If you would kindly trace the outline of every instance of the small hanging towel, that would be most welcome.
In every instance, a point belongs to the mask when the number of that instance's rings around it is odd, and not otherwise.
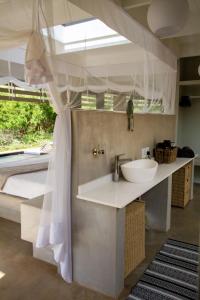
[[[128,125],[128,129],[129,131],[133,131],[134,129],[134,108],[133,99],[133,95],[131,95],[127,105],[127,109]]]

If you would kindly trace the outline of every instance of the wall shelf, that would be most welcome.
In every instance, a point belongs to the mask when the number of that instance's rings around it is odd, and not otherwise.
[[[194,181],[194,183],[199,184],[200,184],[200,178],[195,178]]]
[[[199,157],[195,158],[194,164],[196,165],[194,166],[200,166],[200,156],[197,156]]]
[[[198,184],[200,184],[200,157],[197,157],[194,162],[194,168],[195,166],[194,173],[194,182]]]
[[[179,86],[188,86],[199,85],[200,87],[200,80],[187,80],[185,81],[179,81]]]

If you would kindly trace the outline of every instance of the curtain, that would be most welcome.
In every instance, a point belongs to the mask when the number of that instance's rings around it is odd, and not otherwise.
[[[49,162],[46,186],[37,239],[36,247],[44,247],[51,246],[54,253],[54,258],[58,265],[62,278],[69,283],[72,282],[72,257],[71,234],[71,115],[70,102],[68,97],[66,105],[62,100],[61,94],[58,89],[57,84],[57,76],[54,72],[54,62],[51,56],[52,45],[49,42],[48,47],[49,52],[47,52],[47,44],[45,44],[44,37],[41,33],[41,17],[45,17],[40,0],[35,0],[33,10],[33,31],[29,38],[26,51],[25,72],[25,78],[28,83],[32,85],[42,85],[46,86],[50,96],[51,103],[57,115],[54,129],[53,140],[53,150]],[[49,13],[53,7],[51,5],[47,7]]]
[[[58,265],[62,278],[69,283],[72,282],[72,257],[71,234],[71,108],[71,104],[68,97],[66,105],[63,101],[57,86],[57,77],[54,73],[54,62],[48,57],[43,37],[39,31],[34,31],[31,35],[28,42],[27,49],[25,67],[25,77],[27,82],[35,85],[44,84],[49,92],[51,103],[57,115],[54,129],[53,140],[53,151],[49,163],[46,186],[41,215],[36,247],[44,247],[51,246],[54,253],[54,258]],[[38,1],[38,6],[37,15],[40,8]],[[39,16],[35,19],[39,20]]]
[[[38,235],[36,247],[45,247],[51,244],[54,252],[54,257],[59,266],[61,275],[65,281],[72,282],[72,263],[71,230],[71,109],[63,104],[53,84],[52,83],[48,85],[48,89],[51,96],[52,102],[57,115],[54,131],[53,142],[53,152],[50,159],[47,178],[46,191],[44,198]]]

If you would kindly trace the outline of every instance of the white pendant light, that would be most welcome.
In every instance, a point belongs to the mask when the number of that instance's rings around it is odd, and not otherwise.
[[[159,37],[165,37],[176,34],[178,32],[183,28],[186,23],[188,18],[189,10],[188,1],[186,0],[152,0],[148,10],[147,19],[150,28],[155,35]]]
[[[198,74],[200,77],[200,64],[198,67]]]

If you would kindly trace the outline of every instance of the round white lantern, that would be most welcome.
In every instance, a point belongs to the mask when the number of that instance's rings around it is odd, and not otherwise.
[[[189,13],[189,9],[188,2],[187,0],[152,0],[148,10],[147,19],[150,28],[155,35],[159,37],[166,37],[175,34],[181,30],[183,28],[187,21]]]
[[[198,74],[200,77],[200,64],[198,67]]]

